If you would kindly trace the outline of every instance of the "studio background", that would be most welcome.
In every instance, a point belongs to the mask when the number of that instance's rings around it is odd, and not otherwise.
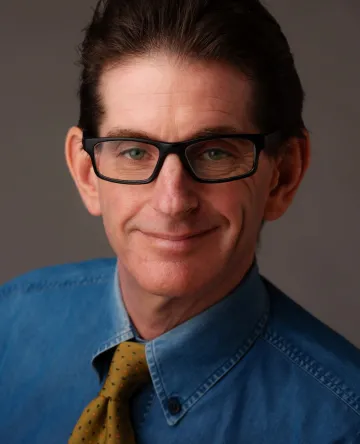
[[[360,111],[360,0],[266,0],[266,4],[278,19],[291,45],[307,97],[304,116],[312,141],[312,164],[292,207],[282,219],[265,227],[259,259],[262,273],[309,311],[360,347],[360,282],[359,278],[360,226]],[[64,140],[68,127],[78,122],[77,84],[79,73],[76,48],[83,38],[82,30],[90,19],[95,0],[30,1],[13,0],[0,4],[0,101],[1,158],[0,163],[0,284],[20,274],[38,267],[113,255],[106,240],[101,221],[88,215],[82,204],[65,165],[64,154]]]

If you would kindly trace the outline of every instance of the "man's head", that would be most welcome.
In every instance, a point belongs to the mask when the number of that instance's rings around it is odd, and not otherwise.
[[[125,279],[149,293],[176,297],[189,296],[224,285],[230,288],[235,285],[253,259],[262,222],[277,219],[285,212],[292,200],[308,165],[309,151],[308,136],[302,120],[303,92],[287,42],[276,22],[257,0],[131,0],[108,0],[99,3],[81,49],[83,67],[80,91],[81,106],[79,126],[70,130],[66,141],[66,154],[69,167],[85,204],[91,214],[102,216],[109,241],[119,259],[120,269]],[[257,172],[245,179],[213,184],[196,182],[185,170],[176,154],[168,155],[156,180],[148,184],[132,185],[114,183],[100,179],[93,170],[90,157],[82,148],[82,129],[93,137],[107,137],[123,134],[125,129],[154,141],[178,142],[193,138],[195,134],[209,127],[234,127],[237,133],[259,133],[280,131],[281,139],[277,146],[261,151]],[[178,239],[196,235],[191,239]]]

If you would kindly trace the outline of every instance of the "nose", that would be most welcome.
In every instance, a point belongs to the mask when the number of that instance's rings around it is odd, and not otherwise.
[[[196,182],[190,176],[184,168],[178,156],[174,154],[170,154],[166,158],[161,170],[155,182],[152,197],[152,206],[156,211],[172,217],[180,217],[195,211],[199,205],[199,200],[196,191]]]

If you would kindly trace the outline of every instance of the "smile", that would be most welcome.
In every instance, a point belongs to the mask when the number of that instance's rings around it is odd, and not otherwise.
[[[193,239],[194,237],[199,238],[204,236],[208,234],[212,231],[214,231],[214,229],[210,229],[212,230],[208,230],[195,233],[190,233],[179,235],[166,234],[158,233],[142,233],[147,236],[162,240],[174,242],[179,242]]]
[[[212,229],[204,231],[192,233],[186,233],[179,235],[170,234],[166,233],[142,233],[151,243],[154,247],[159,249],[168,251],[172,253],[178,252],[179,253],[184,253],[192,250],[197,247],[202,240],[208,236],[214,233],[218,228],[218,227]]]

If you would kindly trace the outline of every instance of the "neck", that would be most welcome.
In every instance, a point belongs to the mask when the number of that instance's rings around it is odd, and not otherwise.
[[[174,297],[169,297],[149,293],[142,289],[119,262],[119,271],[121,286],[121,292],[124,304],[128,314],[142,339],[147,340],[151,340],[156,338],[173,329],[177,326],[196,316],[218,302],[225,297],[240,283],[252,264],[253,260],[247,260],[240,268],[238,263],[230,273],[226,273],[226,277],[222,274],[207,284],[204,288],[193,293]]]

